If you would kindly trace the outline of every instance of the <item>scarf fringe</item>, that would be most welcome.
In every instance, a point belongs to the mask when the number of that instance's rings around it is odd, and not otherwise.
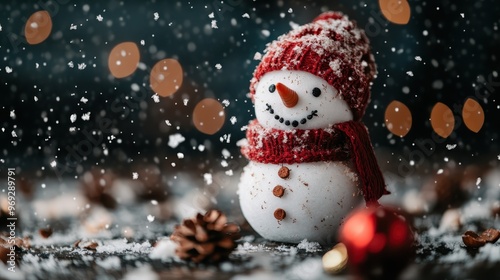
[[[367,206],[378,205],[378,199],[382,196],[390,193],[386,188],[385,181],[376,159],[367,129],[363,123],[350,121],[342,123],[336,125],[337,128],[345,133],[350,140],[353,154],[354,154],[353,159],[354,164],[362,183],[362,192]]]

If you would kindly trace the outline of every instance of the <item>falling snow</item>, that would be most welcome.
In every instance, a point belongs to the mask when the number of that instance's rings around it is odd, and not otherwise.
[[[151,96],[151,97],[155,103],[159,103],[160,102],[160,98],[158,94],[155,94]]]
[[[91,112],[86,112],[88,113],[83,114],[81,117],[82,120],[86,121],[90,120],[90,118]]]
[[[92,268],[101,272],[109,270],[125,279],[155,279],[159,277],[160,266],[147,265],[148,257],[166,263],[176,260],[174,242],[157,234],[172,231],[174,224],[159,215],[165,205],[179,212],[177,196],[183,197],[192,204],[204,202],[198,209],[207,209],[219,200],[218,206],[233,211],[237,204],[236,192],[243,161],[238,146],[243,143],[248,121],[255,117],[253,101],[246,96],[252,72],[262,59],[266,45],[290,27],[296,30],[330,4],[287,1],[223,1],[221,8],[211,2],[147,1],[142,5],[133,5],[123,1],[111,6],[88,4],[68,5],[62,3],[51,12],[53,27],[47,39],[39,44],[28,44],[21,27],[32,12],[32,7],[14,1],[5,12],[0,30],[8,42],[2,45],[2,95],[8,97],[0,109],[4,115],[0,129],[4,140],[0,162],[6,166],[19,166],[22,177],[34,175],[35,201],[54,196],[63,190],[61,203],[72,213],[89,213],[100,206],[86,201],[69,186],[79,189],[84,172],[94,167],[100,170],[116,169],[118,178],[109,193],[120,198],[117,209],[104,212],[112,216],[98,232],[90,232],[76,214],[72,214],[78,230],[58,232],[48,239],[42,239],[32,227],[22,228],[33,240],[35,247],[22,254],[23,269],[17,279],[36,279],[30,272],[46,275],[93,263]],[[363,118],[377,153],[389,169],[399,171],[403,164],[419,177],[403,176],[402,181],[390,182],[392,195],[387,198],[396,201],[412,191],[412,201],[428,218],[421,219],[425,229],[419,233],[419,250],[432,252],[419,262],[433,266],[445,263],[458,272],[478,264],[494,267],[500,260],[499,244],[485,246],[470,254],[461,243],[462,230],[478,227],[484,221],[498,227],[498,221],[490,216],[490,207],[500,198],[498,170],[470,176],[471,200],[453,213],[452,220],[439,224],[431,207],[439,201],[428,201],[416,186],[422,187],[427,176],[447,176],[450,167],[464,168],[478,159],[480,168],[497,164],[500,159],[493,123],[499,111],[497,59],[494,49],[498,44],[498,23],[486,19],[495,18],[498,10],[493,3],[456,3],[446,8],[430,2],[422,3],[409,1],[413,15],[409,25],[397,25],[373,15],[379,15],[378,2],[357,3],[345,1],[339,4],[367,33],[377,60],[378,76],[373,82],[370,103]],[[227,261],[219,265],[222,271],[244,270],[249,272],[233,279],[268,278],[324,278],[318,244],[304,240],[296,246],[286,244],[272,250],[246,235],[239,242],[235,257],[257,251],[244,266]],[[182,66],[179,77],[184,78],[178,92],[168,97],[157,95],[150,87],[153,63],[162,59],[176,59]],[[204,135],[193,126],[193,109],[203,97],[213,97],[224,106],[224,128],[212,135]],[[140,56],[135,72],[124,78],[114,78],[109,71],[107,60],[110,50],[119,43],[128,41],[138,45]],[[396,124],[384,124],[384,109],[392,100],[399,100],[409,106],[412,126],[409,135],[399,138],[386,136],[387,128]],[[431,109],[439,101],[452,108],[456,128],[448,138],[435,138],[429,121]],[[149,198],[139,205],[131,204],[151,176],[142,172],[151,164],[160,169],[163,186],[169,193],[168,202]],[[476,99],[484,111],[485,122],[480,133],[471,133],[465,124],[464,101],[468,98]],[[44,210],[22,211],[34,225],[60,224],[46,204]],[[71,245],[81,235],[95,237],[99,245],[94,252],[79,248],[72,251]],[[284,254],[290,274],[279,275],[275,266],[266,272],[276,254]],[[345,73],[340,62],[332,59],[327,65],[336,73]],[[295,262],[293,257],[300,251],[308,257]],[[60,252],[34,254],[39,249],[50,252],[62,247]],[[62,260],[56,257],[69,252],[71,257]],[[54,172],[63,172],[63,178],[54,179]],[[141,243],[130,242],[139,233]],[[70,151],[71,147],[81,148],[86,151]],[[86,153],[88,139],[93,148]],[[174,74],[166,69],[163,78]],[[39,28],[39,24],[33,23],[26,27]],[[126,209],[140,210],[135,213],[126,213]],[[131,220],[140,227],[127,225]],[[254,274],[250,270],[255,267],[260,271]],[[156,246],[142,240],[156,241]],[[192,196],[191,190],[198,192],[199,196]],[[361,66],[369,65],[362,59]]]
[[[207,173],[203,174],[203,176],[204,180],[207,185],[211,185],[213,181],[212,176],[212,174],[210,173]]]
[[[169,136],[168,146],[172,148],[175,148],[180,144],[185,141],[185,139],[180,133],[176,133]]]
[[[457,146],[457,144],[447,144],[446,147],[448,150],[452,150],[456,148]]]

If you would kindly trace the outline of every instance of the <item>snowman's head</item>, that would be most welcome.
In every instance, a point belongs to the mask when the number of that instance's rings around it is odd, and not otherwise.
[[[362,117],[370,99],[370,85],[376,73],[376,68],[368,39],[363,31],[355,26],[357,25],[341,13],[328,12],[320,15],[311,23],[300,26],[269,44],[265,50],[265,54],[256,69],[250,85],[250,95],[255,103],[256,114],[258,119],[263,125],[282,129],[289,128],[324,128],[332,124],[350,120],[359,121]]]
[[[290,129],[307,129],[326,128],[330,125],[351,120],[353,119],[353,115],[349,106],[342,98],[336,89],[323,79],[310,73],[303,71],[274,71],[265,74],[261,79],[255,91],[254,100],[256,116],[261,125],[268,128],[274,128],[283,130]]]

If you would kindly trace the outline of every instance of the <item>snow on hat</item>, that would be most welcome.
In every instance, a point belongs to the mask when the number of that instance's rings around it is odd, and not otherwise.
[[[370,98],[370,85],[376,73],[376,66],[370,48],[369,41],[364,32],[356,26],[355,21],[350,21],[348,17],[339,12],[325,12],[317,17],[313,22],[299,27],[279,37],[268,45],[260,62],[253,75],[250,86],[250,94],[253,99],[257,85],[262,76],[270,71],[289,70],[299,70],[311,73],[322,78],[339,91],[340,96],[347,102],[351,109],[355,120],[361,120]]]

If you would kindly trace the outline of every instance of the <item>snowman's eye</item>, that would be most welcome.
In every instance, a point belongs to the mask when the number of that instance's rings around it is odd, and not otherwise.
[[[312,91],[312,95],[315,97],[319,97],[321,94],[321,90],[319,88],[315,87]]]
[[[273,84],[272,83],[269,87],[269,92],[273,93],[276,89],[276,86]]]

